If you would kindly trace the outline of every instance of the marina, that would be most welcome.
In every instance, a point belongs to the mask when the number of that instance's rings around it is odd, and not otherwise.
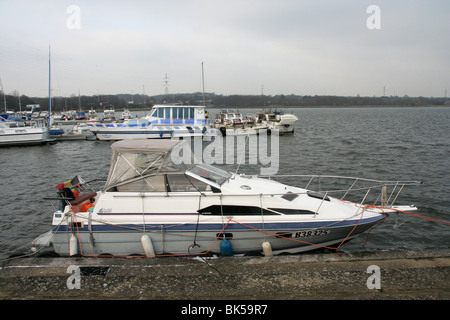
[[[420,140],[415,140],[422,148],[404,148],[409,144],[403,139],[398,147],[388,142],[393,131],[384,130],[387,140],[383,143],[378,142],[383,136],[377,135],[377,142],[367,143],[374,136],[369,132],[363,134],[364,138],[346,138],[345,122],[377,117],[393,119],[404,116],[402,108],[384,109],[329,109],[299,109],[293,110],[300,118],[313,119],[321,119],[322,123],[311,121],[298,123],[293,134],[280,137],[280,157],[278,179],[287,180],[288,185],[308,185],[309,178],[302,180],[307,172],[317,175],[308,189],[325,192],[325,172],[333,175],[377,177],[383,180],[389,180],[391,171],[395,169],[401,179],[425,177],[423,185],[402,189],[401,204],[413,204],[417,207],[416,214],[443,220],[448,209],[445,202],[440,202],[439,189],[435,189],[436,183],[429,183],[430,179],[437,182],[442,174],[439,168],[446,168],[447,157],[437,152],[435,148],[445,146],[445,133],[432,138],[429,132],[423,132],[420,136]],[[3,148],[0,154],[4,163],[18,162],[15,156],[21,154],[22,167],[40,167],[40,170],[14,171],[3,171],[1,179],[3,185],[1,190],[9,190],[5,197],[15,196],[15,201],[4,204],[3,224],[8,218],[7,212],[17,210],[17,206],[31,208],[15,218],[16,222],[2,232],[1,251],[4,258],[16,252],[30,253],[30,243],[41,234],[46,234],[51,227],[51,216],[55,205],[43,197],[55,197],[52,185],[56,185],[67,179],[77,175],[90,180],[108,176],[112,142],[96,140],[90,141],[61,141],[53,145],[19,148],[15,147]],[[359,241],[353,240],[343,245],[338,250],[385,250],[402,247],[409,248],[444,247],[448,246],[448,228],[444,225],[423,220],[397,211],[383,220],[383,224],[367,234],[369,240],[362,248]],[[239,176],[243,172],[250,177],[259,174],[259,167],[246,162],[242,164],[234,182],[245,179],[245,186],[252,188],[251,182],[258,181]],[[425,111],[431,116],[438,113],[443,122],[448,112],[446,108],[419,109],[408,109],[409,119]],[[29,187],[39,196],[33,199],[22,196],[17,181],[30,181]],[[433,162],[442,164],[434,166],[434,171],[423,171],[422,160],[418,162],[414,159],[427,159],[433,149]],[[323,119],[334,119],[338,113],[342,114],[342,130]],[[217,165],[217,167],[234,174],[236,170],[236,164]],[[329,129],[339,137],[323,145]],[[323,155],[323,147],[333,151],[334,157],[328,161]],[[105,182],[94,182],[96,192],[103,189]],[[417,155],[399,160],[406,151]],[[375,151],[378,156],[370,160],[367,155],[373,154],[375,145],[379,145]],[[354,135],[361,128],[368,128],[363,124],[352,129]],[[398,130],[404,137],[408,136],[406,127]],[[219,231],[214,233],[213,240],[223,227],[221,214]],[[322,165],[311,160],[322,156]],[[48,171],[42,171],[43,165],[42,161],[48,164]],[[302,234],[300,230],[291,231],[291,235]],[[22,237],[18,238],[9,234],[9,230]],[[270,216],[264,216],[265,222],[270,223]],[[441,125],[437,121],[435,128],[438,132]],[[320,149],[316,143],[317,139],[322,141]],[[362,162],[366,163],[365,168],[357,165]],[[219,253],[221,248],[215,248],[214,252]],[[239,137],[223,137],[227,139],[236,139]],[[337,143],[339,147],[334,149],[333,143]],[[291,145],[301,142],[295,148]],[[173,140],[161,139],[168,143]],[[293,164],[291,159],[299,159]],[[261,211],[257,215],[261,221]],[[426,225],[425,229],[416,226]],[[247,191],[239,187],[242,193]],[[194,214],[194,226],[197,221]],[[236,159],[241,156],[235,153]],[[354,239],[365,239],[361,236]],[[214,184],[210,182],[211,190]],[[314,123],[314,127],[307,124]],[[364,194],[357,201],[364,198]],[[330,166],[335,169],[330,171]],[[260,207],[260,203],[254,205]]]
[[[376,300],[414,300],[401,310],[416,315],[423,305],[416,300],[448,300],[450,296],[450,153],[449,42],[450,24],[446,23],[450,2],[441,1],[439,7],[420,0],[372,3],[321,1],[311,5],[302,1],[275,2],[141,1],[134,3],[77,2],[4,1],[1,6],[3,30],[0,56],[0,299],[13,308],[17,300],[36,300],[40,309],[54,310],[55,303],[69,303],[85,311],[85,306],[117,313],[121,299],[156,314],[216,318],[246,315],[271,318],[316,312],[314,316],[335,317],[349,299],[350,310],[359,303],[363,310],[379,310]],[[330,299],[337,308],[322,308]]]

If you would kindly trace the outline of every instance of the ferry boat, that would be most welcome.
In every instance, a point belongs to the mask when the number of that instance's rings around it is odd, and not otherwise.
[[[210,129],[205,116],[205,110],[203,106],[160,105],[155,105],[147,116],[135,120],[131,119],[126,120],[122,123],[96,123],[94,124],[88,123],[89,128],[99,140],[145,139],[173,138],[192,137],[210,135],[216,135],[215,131]]]
[[[135,257],[182,256],[215,254],[223,256],[263,254],[267,256],[286,253],[296,253],[323,248],[336,249],[354,237],[379,225],[385,220],[387,214],[401,210],[408,211],[417,209],[412,206],[397,206],[393,204],[405,186],[416,184],[416,182],[386,182],[352,178],[350,186],[344,195],[337,197],[338,192],[346,191],[340,187],[338,191],[312,191],[309,187],[316,178],[323,182],[323,177],[311,177],[306,187],[293,187],[268,178],[231,173],[205,163],[195,164],[180,163],[175,155],[185,148],[187,140],[124,140],[115,142],[111,145],[112,151],[111,167],[104,188],[96,191],[89,186],[94,182],[86,182],[78,176],[58,185],[58,196],[46,199],[61,201],[60,207],[52,214],[52,229],[34,240],[31,248],[36,255],[43,254],[90,257],[97,256]],[[350,193],[356,192],[355,197],[363,189],[357,185],[367,181],[374,184],[366,187],[360,202],[353,202]],[[373,203],[369,203],[369,190],[375,195]],[[78,190],[78,196],[74,195],[73,190]]]

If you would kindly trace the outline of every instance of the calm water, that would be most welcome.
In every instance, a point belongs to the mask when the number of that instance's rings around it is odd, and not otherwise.
[[[448,198],[450,187],[450,108],[378,108],[310,109],[288,109],[299,117],[294,135],[280,137],[280,161],[279,174],[311,174],[353,176],[377,179],[398,180],[423,180],[423,185],[404,190],[398,204],[415,204],[419,209],[417,214],[450,221],[450,202]],[[109,168],[111,142],[97,141],[66,141],[47,146],[0,148],[0,258],[5,258],[14,252],[29,252],[29,244],[34,238],[50,229],[52,209],[51,202],[42,199],[46,196],[54,196],[57,184],[80,174],[85,180],[106,178]],[[361,236],[343,246],[342,251],[368,251],[402,249],[449,248],[450,226],[400,214],[398,218],[399,227],[395,229],[396,222],[395,215],[391,215],[382,226],[372,231],[368,237]],[[259,172],[259,168],[249,164],[240,166],[239,172],[254,174]],[[255,110],[240,110],[244,115]]]

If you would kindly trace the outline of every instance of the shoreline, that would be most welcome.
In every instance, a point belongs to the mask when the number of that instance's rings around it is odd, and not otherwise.
[[[276,300],[446,300],[450,298],[450,249],[420,250],[348,253],[322,253],[267,257],[222,257],[206,259],[196,258],[49,258],[28,258],[12,259],[2,263],[0,270],[0,300],[102,299],[139,300]],[[79,276],[72,270],[78,269],[82,271]],[[79,288],[69,288],[78,282]],[[378,276],[379,288],[376,286]]]

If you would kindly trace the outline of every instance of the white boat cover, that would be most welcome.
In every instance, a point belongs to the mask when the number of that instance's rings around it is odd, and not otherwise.
[[[136,140],[123,140],[115,142],[111,145],[112,151],[111,164],[110,169],[105,187],[105,190],[109,190],[112,188],[141,180],[154,175],[166,172],[184,172],[187,167],[183,164],[174,164],[170,156],[170,152],[177,144],[185,142],[181,140],[148,139],[140,139]]]

